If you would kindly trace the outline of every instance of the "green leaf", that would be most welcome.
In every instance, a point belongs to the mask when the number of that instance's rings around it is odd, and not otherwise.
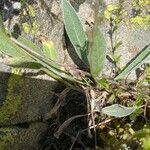
[[[133,113],[136,109],[136,107],[127,107],[117,104],[112,105],[107,107],[105,107],[102,109],[102,113],[103,113],[110,116],[118,117],[118,118],[127,116]]]
[[[137,120],[135,119],[143,113],[143,110],[144,109],[140,108],[138,109],[130,115],[130,120],[135,121],[133,120]]]
[[[38,53],[42,56],[43,56],[43,53],[42,48],[38,45],[37,45],[30,40],[27,40],[29,39],[22,37],[24,36],[20,36],[17,38],[17,42],[18,41],[24,45],[28,46],[29,48]]]
[[[90,70],[92,75],[95,80],[97,80],[97,79],[101,73],[102,72],[105,61],[106,55],[106,43],[104,37],[100,31],[100,30],[97,26],[93,34],[93,40],[90,47],[89,54],[89,58]]]
[[[27,56],[25,57],[30,58],[28,54],[24,53],[20,47],[19,47],[14,43],[13,42],[9,37],[6,32],[3,24],[2,16],[0,13],[0,49],[1,53],[5,54],[9,56],[13,56],[11,57],[16,56],[14,57]]]
[[[87,37],[84,31],[81,23],[74,9],[71,5],[69,1],[67,0],[62,0],[62,4],[64,20],[65,28],[69,38],[71,42],[74,47],[77,54],[82,61],[86,64],[88,64],[87,53]]]
[[[78,80],[77,80],[71,75],[60,67],[60,65],[59,65],[55,62],[51,60],[49,60],[45,57],[40,55],[40,54],[35,51],[31,49],[27,46],[22,44],[23,43],[18,42],[17,40],[12,38],[13,42],[14,42],[19,46],[21,47],[23,51],[30,55],[31,58],[36,61],[40,64],[42,65],[42,69],[46,70],[45,72],[50,75],[52,75],[52,77],[55,77],[55,74],[60,80],[60,78],[65,79],[68,81],[74,82],[78,82]]]
[[[116,43],[115,47],[114,45],[114,50],[118,49],[122,44],[122,41],[118,41],[120,42]]]
[[[132,59],[124,68],[121,72],[120,74],[115,77],[115,80],[117,80],[125,78],[125,76],[126,76],[133,70],[134,70],[140,66],[150,55],[150,49],[149,45],[147,46],[143,49],[142,50],[140,53],[135,56],[136,57]]]
[[[98,79],[97,83],[100,88],[105,89],[109,89],[109,83],[107,79],[103,78],[99,80]]]
[[[45,57],[48,57],[46,58],[50,59],[54,61],[58,61],[58,54],[54,46],[54,43],[51,41],[47,41],[49,40],[45,41],[42,41],[43,49],[43,53],[44,51]]]
[[[150,135],[150,131],[149,126],[147,127],[145,129],[145,127],[142,129],[138,131],[134,134],[134,137],[143,138],[148,138]]]
[[[55,62],[47,58],[37,50],[36,49],[35,44],[33,48],[31,42],[28,43],[26,39],[26,41],[22,43],[11,37],[11,38],[8,36],[5,30],[3,23],[1,12],[0,13],[0,52],[4,54],[12,57],[12,58],[12,61],[10,63],[15,66],[16,65],[25,65],[29,66],[30,61],[32,63],[37,62],[38,65],[39,63],[42,67],[41,69],[47,73],[47,74],[56,79],[72,87],[74,87],[73,85],[68,82],[73,82],[73,83],[77,82],[79,83],[83,83],[83,82],[75,78],[63,69]],[[23,59],[25,60],[19,60],[19,58]],[[22,44],[24,43],[27,43],[27,45]],[[13,60],[13,59],[17,59],[15,60]]]
[[[143,141],[143,146],[144,150],[150,150],[150,137],[146,138],[144,138]]]
[[[4,63],[6,64],[13,67],[22,68],[24,68],[37,69],[41,68],[41,64],[37,63],[37,62],[32,60],[28,60],[23,57],[12,57],[14,58],[10,58]]]

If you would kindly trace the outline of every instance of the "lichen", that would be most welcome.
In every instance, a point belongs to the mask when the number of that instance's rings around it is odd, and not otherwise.
[[[107,5],[106,10],[105,8],[104,14],[105,18],[110,21],[115,25],[119,25],[120,22],[123,21],[133,29],[141,28],[142,29],[147,30],[150,25],[150,16],[149,11],[150,1],[148,0],[132,0],[132,15],[131,12],[129,10],[125,10],[125,9],[122,5],[118,3],[114,4],[111,4]]]
[[[150,2],[149,0],[133,0],[133,8],[136,13],[136,15],[132,17],[131,17],[130,21],[132,25],[133,28],[140,28],[138,27],[145,29],[143,30],[147,30],[150,24],[150,16],[149,12]]]
[[[31,26],[28,22],[23,23],[22,26],[25,33],[29,34],[31,32],[32,35],[35,35],[38,31],[39,27],[36,21],[34,21]]]
[[[36,35],[38,33],[39,27],[39,26],[36,20],[34,19],[30,19],[30,23],[29,21],[27,21],[23,23],[22,24],[23,31],[28,34],[31,33],[29,34]],[[33,5],[28,5],[27,10],[24,10],[24,16],[25,16],[33,18],[36,16],[36,13],[33,7],[31,6]]]
[[[7,148],[7,146],[11,146],[14,142],[14,139],[12,133],[12,129],[10,128],[0,128],[0,150],[6,150]]]
[[[138,26],[146,30],[148,28],[150,20],[150,15],[145,15],[141,16],[137,16],[133,18],[130,19],[132,20],[130,20],[132,24],[134,27],[134,28]]]
[[[10,77],[9,77],[7,89],[7,95],[5,100],[0,108],[0,124],[3,124],[4,123],[12,117],[17,111],[21,104],[21,98],[22,96],[21,89],[23,85],[23,79],[22,77],[20,71],[19,71],[15,68],[13,68],[12,71],[12,73]],[[15,75],[18,74],[19,74],[21,75]],[[16,74],[14,74],[15,72]]]
[[[112,21],[115,25],[118,24],[122,21],[122,16],[125,16],[126,14],[126,13],[122,8],[120,4],[109,4],[106,8],[104,12],[104,15],[106,19],[111,20],[112,20]]]
[[[145,6],[150,5],[150,1],[148,0],[133,0],[133,6],[138,6],[142,7]]]

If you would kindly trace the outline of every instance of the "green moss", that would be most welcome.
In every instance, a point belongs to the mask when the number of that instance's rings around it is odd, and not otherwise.
[[[35,20],[32,24],[31,26],[28,22],[23,23],[22,25],[24,32],[28,34],[31,33],[33,35],[37,34],[39,27],[37,22]]]
[[[127,10],[125,10],[123,6],[118,3],[114,4],[108,4],[104,12],[104,16],[107,20],[112,21],[113,25],[119,25],[120,22],[123,21],[133,29],[141,28],[142,29],[147,30],[149,28],[150,24],[150,16],[149,11],[150,1],[148,0],[132,0],[132,9],[133,9],[135,14],[129,14],[131,13]],[[128,16],[132,16],[130,18],[126,17]]]
[[[6,100],[5,100],[0,108],[0,124],[2,124],[8,120],[11,118],[9,117],[13,117],[13,116],[17,111],[21,104],[21,93],[22,95],[21,91],[23,84],[23,79],[21,75],[16,75],[13,73],[20,74],[22,73],[18,72],[18,69],[14,68],[13,70],[12,68],[12,73],[8,81],[8,85]]]
[[[148,28],[150,20],[150,15],[145,15],[141,16],[137,16],[133,18],[130,19],[131,23],[135,26],[138,26],[145,29],[146,30]]]
[[[32,19],[32,20],[29,21],[31,22],[24,22],[22,25],[23,31],[28,34],[36,35],[37,34],[39,29],[39,25],[38,25],[37,21]],[[33,9],[32,5],[28,5],[27,10],[28,11],[24,10],[24,14],[25,16],[34,17],[36,16],[36,12],[34,8]]]
[[[133,6],[137,6],[142,7],[149,5],[150,5],[150,1],[148,0],[133,0]]]
[[[14,139],[12,133],[12,129],[10,128],[0,128],[0,150],[6,150],[7,148],[7,146],[11,146],[14,142]]]
[[[111,20],[112,20],[112,21],[114,25],[118,25],[122,20],[122,16],[125,16],[126,15],[126,11],[123,10],[121,5],[119,4],[109,4],[106,8],[104,12],[104,15],[106,19]]]

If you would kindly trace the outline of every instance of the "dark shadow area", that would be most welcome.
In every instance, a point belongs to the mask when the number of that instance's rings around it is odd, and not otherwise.
[[[4,72],[0,72],[0,112],[3,105],[8,97],[9,96],[10,105],[11,105],[15,104],[15,100],[18,101],[18,96],[20,101],[21,104],[20,104],[16,113],[12,115],[10,114],[10,119],[2,124],[3,125],[9,125],[21,123],[42,120],[43,116],[51,110],[53,106],[53,98],[55,94],[55,89],[59,87],[60,89],[64,88],[64,86],[58,82],[48,77],[47,78],[37,79],[25,76],[26,75],[21,76]]]
[[[0,72],[0,105],[1,107],[3,102],[6,98],[7,94],[8,84],[7,85],[10,75],[11,74],[7,73]]]
[[[88,123],[87,116],[82,117],[74,119],[62,132],[59,137],[60,138],[56,138],[54,135],[55,133],[64,122],[68,119],[74,116],[87,114],[87,107],[86,98],[84,94],[76,91],[71,90],[67,95],[65,101],[64,105],[61,107],[59,109],[56,115],[52,118],[48,120],[49,128],[45,135],[45,137],[40,141],[43,150],[69,150],[75,139],[78,133],[79,132],[84,129],[87,128],[88,128]],[[82,132],[78,137],[74,145],[73,149],[84,149],[87,147],[92,146],[93,148],[94,144],[95,143],[90,143],[94,140],[89,138],[87,131],[86,132]]]
[[[137,80],[141,77],[139,76],[143,76],[142,75],[145,71],[147,67],[150,67],[150,64],[146,63],[145,62],[142,66],[141,64],[141,67],[136,69],[136,74]]]
[[[13,32],[11,33],[14,38],[17,39],[21,34],[21,30],[19,26],[20,25],[16,23],[13,27]]]

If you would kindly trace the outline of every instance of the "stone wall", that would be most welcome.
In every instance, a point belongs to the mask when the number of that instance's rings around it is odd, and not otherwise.
[[[43,117],[52,109],[54,102],[54,94],[56,87],[60,88],[63,86],[55,80],[45,75],[40,74],[33,70],[22,70],[15,68],[11,68],[3,64],[0,64],[0,126],[0,150],[13,149],[13,150],[22,149],[27,150],[40,149],[40,142],[41,136],[47,129],[47,123],[43,121]],[[35,35],[29,34],[20,28],[22,31],[22,35],[26,37],[31,40],[38,42],[34,37],[36,36],[43,35],[49,37],[49,39],[53,41],[55,45],[58,50],[59,54],[62,58],[60,59],[62,63],[64,57],[63,48],[63,40],[64,28],[62,20],[62,15],[60,12],[60,7],[56,0],[52,2],[48,1],[49,10],[41,10],[41,6],[37,5],[40,3],[36,3],[30,6],[34,9],[35,16],[34,17],[39,28]],[[11,22],[11,24],[8,28],[8,19],[5,23],[6,27],[13,32],[15,25],[20,26],[24,24],[19,16],[14,16]],[[55,18],[58,14],[61,20],[61,21],[57,18]]]
[[[33,76],[29,76],[25,74],[18,73],[17,69],[13,69],[0,63],[0,131],[0,150],[11,149],[16,150],[22,149],[26,150],[35,149],[39,149],[39,145],[40,135],[45,132],[47,128],[46,124],[42,122],[42,117],[52,109],[53,103],[53,93],[57,87],[62,85],[56,81],[51,78],[44,75],[38,75],[33,73]],[[35,15],[30,17],[35,19],[38,26],[38,30],[35,34],[31,35],[25,32],[21,34],[32,40],[38,43],[37,37],[44,35],[53,41],[58,51],[61,63],[67,62],[70,64],[74,64],[74,60],[77,66],[78,64],[78,59],[74,59],[73,49],[71,45],[64,35],[65,35],[62,14],[60,6],[60,1],[54,0],[44,0],[47,4],[48,8],[46,10],[40,8],[43,7],[38,0],[31,6],[34,10]],[[142,28],[131,28],[123,22],[119,23],[119,24],[114,36],[114,41],[116,42],[121,41],[122,43],[120,47],[116,50],[117,55],[120,55],[119,67],[121,68],[135,56],[136,56],[138,52],[148,44],[150,43],[150,30],[149,26],[146,30]],[[94,9],[92,0],[87,0],[79,3],[75,1],[71,1],[74,7],[77,11],[79,15],[85,30],[88,33],[92,29],[94,22]],[[106,39],[107,43],[107,50],[109,56],[111,49],[110,37],[108,33],[110,29],[110,22],[107,20],[102,21],[100,26]],[[108,59],[104,70],[104,74],[110,77],[114,76],[113,69],[114,65]],[[9,28],[12,32],[14,24],[18,23],[19,27],[23,23],[18,15],[14,20]],[[122,4],[131,14],[131,6],[130,1],[125,1],[127,2]],[[106,0],[101,7],[99,11],[103,14],[106,7],[110,2]],[[130,79],[135,79],[135,71],[130,77]],[[23,127],[24,123],[28,126]],[[7,27],[7,22],[5,22],[5,23]],[[118,1],[114,1],[114,3]]]

